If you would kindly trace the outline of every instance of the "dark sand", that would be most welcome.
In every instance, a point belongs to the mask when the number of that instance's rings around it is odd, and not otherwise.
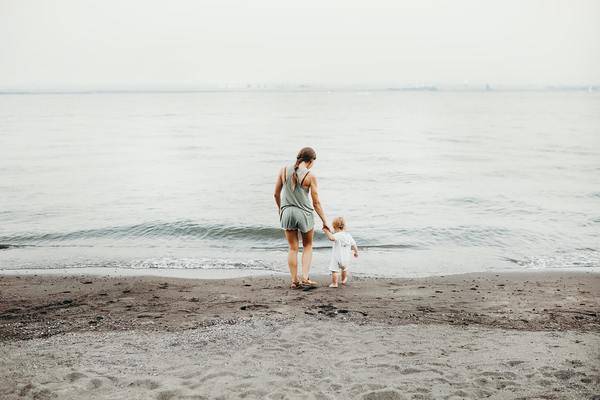
[[[333,289],[322,287],[308,291],[290,289],[284,277],[260,277],[224,280],[191,280],[148,277],[52,276],[0,276],[0,399],[153,398],[163,400],[181,398],[270,398],[453,399],[476,398],[505,399],[588,399],[600,394],[600,274],[566,272],[475,274],[417,279],[354,279],[347,288]]]

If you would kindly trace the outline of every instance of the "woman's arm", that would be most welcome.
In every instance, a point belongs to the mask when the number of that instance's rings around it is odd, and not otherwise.
[[[328,227],[324,226],[323,229],[323,231],[327,238],[331,241],[335,241],[335,237],[329,229]]]
[[[312,175],[309,176],[310,182],[310,190],[314,209],[322,221],[324,227],[328,227],[327,219],[324,212],[321,204],[319,199],[318,190],[318,186],[316,176]]]
[[[282,171],[280,171],[277,177],[277,180],[275,185],[274,194],[275,202],[277,206],[279,216],[281,213],[281,192],[283,187],[282,176]]]

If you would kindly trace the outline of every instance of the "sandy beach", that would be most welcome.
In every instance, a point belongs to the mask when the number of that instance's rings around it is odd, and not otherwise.
[[[340,289],[291,290],[283,277],[257,277],[219,280],[201,280],[147,277],[67,276],[54,275],[0,276],[0,397],[6,399],[205,399],[209,398],[420,399],[591,399],[600,393],[600,274],[570,272],[473,274],[413,279],[359,278]],[[318,279],[324,286],[326,277]]]
[[[0,400],[600,400],[600,0],[508,1],[282,1],[0,0]]]

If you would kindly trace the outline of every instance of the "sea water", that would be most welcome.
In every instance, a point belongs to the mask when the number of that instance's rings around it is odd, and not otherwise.
[[[223,269],[238,271],[286,271],[286,245],[272,194],[278,169],[293,162],[300,147],[311,146],[318,152],[312,173],[318,178],[320,198],[329,219],[341,215],[362,250],[352,269],[357,274],[381,276],[410,276],[513,269],[577,269],[600,271],[600,94],[593,92],[419,92],[363,91],[311,91],[148,93],[0,94],[0,269],[106,268],[111,270],[184,269],[192,271]],[[331,246],[320,232],[321,225],[317,217],[313,272],[325,273]]]

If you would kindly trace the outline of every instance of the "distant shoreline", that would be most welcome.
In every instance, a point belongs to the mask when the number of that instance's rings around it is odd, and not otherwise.
[[[49,90],[5,89],[0,91],[0,95],[81,95],[104,94],[174,94],[179,93],[183,94],[204,93],[323,93],[341,93],[384,92],[388,93],[399,92],[483,93],[496,92],[500,93],[521,92],[590,92],[594,93],[600,91],[600,84],[591,84],[591,85],[520,87],[490,86],[480,85],[469,87],[434,85],[417,86],[363,87],[279,87],[267,87],[263,88],[257,87],[245,88],[241,87],[225,88],[161,89],[97,89]]]

